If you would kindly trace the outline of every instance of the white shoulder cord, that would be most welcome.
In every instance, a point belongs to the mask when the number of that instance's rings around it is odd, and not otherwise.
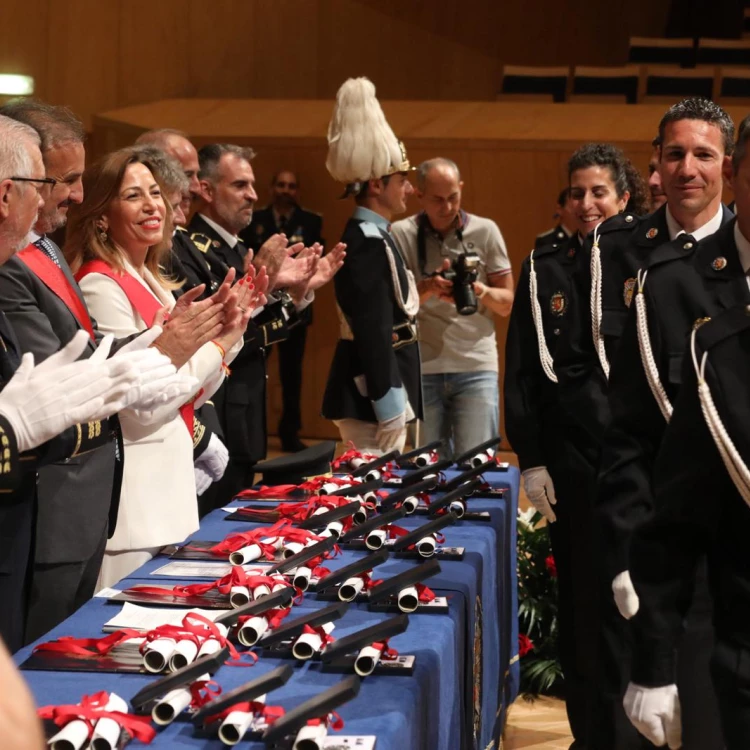
[[[545,374],[552,382],[557,383],[558,380],[553,368],[553,358],[547,346],[543,328],[542,313],[538,298],[537,276],[535,271],[534,250],[531,251],[530,258],[530,264],[529,287],[533,321],[536,331],[540,362]]]
[[[660,378],[658,368],[655,362],[650,341],[645,297],[643,291],[647,274],[645,270],[639,270],[637,276],[638,287],[635,302],[637,318],[637,333],[641,359],[650,388],[664,418],[668,423],[672,415],[673,409]]]
[[[734,484],[744,501],[750,506],[750,471],[740,455],[725,428],[714,402],[709,388],[704,378],[708,352],[704,353],[699,366],[697,359],[695,342],[697,330],[693,330],[691,338],[691,350],[693,362],[698,381],[698,393],[704,418],[724,464]]]
[[[599,245],[599,224],[594,230],[590,264],[591,276],[590,302],[592,321],[592,335],[594,346],[606,377],[608,379],[610,370],[603,339],[601,335],[602,303],[602,280],[601,257]]]
[[[405,269],[407,278],[408,288],[408,293],[407,300],[404,301],[394,256],[392,251],[386,240],[383,240],[390,268],[396,301],[400,309],[412,320],[417,315],[419,308],[419,298],[413,274],[409,269]]]

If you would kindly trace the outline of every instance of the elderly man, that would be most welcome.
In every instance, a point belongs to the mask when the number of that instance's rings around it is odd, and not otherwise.
[[[22,352],[32,352],[39,362],[63,348],[79,330],[87,330],[89,341],[82,355],[90,357],[101,337],[89,315],[77,285],[60,250],[47,234],[65,225],[69,206],[84,199],[81,180],[85,160],[83,127],[70,111],[31,100],[21,100],[7,104],[1,111],[33,128],[41,139],[42,157],[51,186],[23,249],[0,270],[0,307],[12,326]],[[110,523],[110,513],[116,513],[119,494],[118,454],[119,424],[115,417],[99,433],[89,453],[41,468],[37,488],[39,503],[36,522],[36,542],[26,636],[31,641],[67,617],[93,594]],[[179,367],[195,347],[192,325],[177,335],[166,332],[159,340],[159,346]],[[116,342],[118,351],[125,342]]]
[[[509,316],[513,299],[513,277],[504,241],[495,221],[462,211],[461,206],[463,184],[457,165],[448,159],[436,158],[422,163],[417,170],[417,196],[423,209],[419,214],[394,223],[391,231],[417,281],[420,294],[419,324],[422,359],[422,382],[424,390],[425,430],[423,441],[444,440],[447,457],[461,454],[472,447],[497,435],[499,431],[498,359],[495,332],[495,316]],[[466,261],[472,276],[463,281],[459,274],[453,282],[443,277]],[[457,306],[458,286],[462,286],[474,302],[460,311]]]
[[[137,368],[137,357],[122,356],[107,360],[109,342],[90,361],[74,362],[85,348],[87,336],[82,332],[47,362],[35,368],[33,354],[24,354],[4,313],[0,312],[0,433],[0,490],[4,493],[0,507],[0,631],[0,635],[12,650],[21,646],[26,608],[27,570],[32,550],[37,468],[46,463],[81,454],[99,445],[98,435],[106,432],[100,422],[124,407],[145,403],[144,383]],[[4,264],[27,243],[27,238],[43,204],[42,193],[52,181],[45,177],[37,132],[26,125],[0,115],[0,264]],[[158,360],[166,359],[154,351]]]

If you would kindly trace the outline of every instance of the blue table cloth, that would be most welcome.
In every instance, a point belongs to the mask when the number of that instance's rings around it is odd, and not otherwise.
[[[370,676],[364,682],[359,696],[340,711],[346,722],[344,734],[377,734],[379,750],[387,748],[464,749],[498,747],[507,708],[518,690],[515,525],[519,472],[513,468],[506,472],[494,472],[486,476],[492,486],[506,488],[505,498],[470,499],[470,510],[489,510],[492,522],[464,522],[445,528],[446,545],[466,547],[463,561],[443,561],[441,573],[426,582],[432,589],[449,598],[449,615],[412,614],[408,631],[390,641],[400,653],[417,654],[417,665],[413,677]],[[25,675],[40,705],[68,702],[99,690],[113,690],[127,699],[154,678],[138,675],[99,673],[25,671]],[[323,671],[318,664],[297,665],[292,681],[268,697],[269,704],[282,705],[288,710],[343,678]],[[119,608],[95,598],[39,642],[65,635],[89,637],[101,635],[101,627]],[[184,720],[162,731],[155,742],[157,747],[221,747],[221,742],[197,736]],[[201,540],[220,540],[232,531],[253,529],[254,524],[227,520],[224,511],[216,511],[202,520],[200,530],[190,538]],[[264,656],[254,668],[223,666],[215,677],[226,691],[285,662]],[[369,612],[364,605],[353,605],[337,625],[334,635],[340,637],[387,618],[386,614]],[[171,583],[170,579],[150,574],[169,560],[161,555],[137,570],[117,588],[144,583]],[[378,578],[390,577],[420,563],[413,560],[390,559],[375,570]],[[334,570],[362,556],[364,552],[346,551],[338,558],[325,564]],[[406,518],[399,524],[411,530],[428,521],[425,516]],[[327,606],[308,594],[301,608]],[[29,646],[16,654],[15,661],[20,664],[31,651]],[[254,750],[260,743],[244,744]]]

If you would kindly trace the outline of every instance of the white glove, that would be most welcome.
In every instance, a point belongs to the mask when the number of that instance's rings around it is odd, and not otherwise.
[[[529,469],[522,472],[522,476],[524,485],[524,489],[529,500],[536,510],[540,513],[551,523],[556,521],[556,516],[551,506],[557,503],[553,482],[546,468],[542,466]]]
[[[226,447],[216,434],[212,434],[206,448],[195,461],[195,466],[196,470],[200,469],[208,475],[211,481],[219,481],[223,476],[229,460],[229,455]]]
[[[630,619],[638,612],[639,606],[639,598],[633,586],[629,571],[625,570],[617,575],[612,582],[612,589],[616,605],[622,617],[626,619]]]
[[[38,446],[76,424],[104,419],[121,410],[129,392],[137,381],[138,373],[132,363],[125,361],[91,359],[76,361],[85,348],[89,337],[85,331],[78,331],[66,346],[35,367],[33,353],[24,354],[19,368],[0,394],[0,411],[8,420],[13,428],[20,452],[27,451]],[[103,345],[108,349],[112,342],[104,340]]]
[[[208,473],[196,464],[194,467],[196,490],[198,496],[200,496],[212,485],[212,480]]]
[[[111,358],[130,361],[138,370],[139,380],[128,395],[128,402],[125,408],[146,412],[180,397],[192,395],[198,385],[198,381],[191,376],[179,373],[168,357],[151,345],[162,333],[161,326],[154,326],[117,351]],[[100,357],[101,344],[94,356]]]
[[[644,687],[630,682],[623,700],[625,712],[631,722],[639,732],[657,747],[667,745],[672,750],[676,750],[681,747],[681,710],[677,686],[675,684],[654,688]]]
[[[379,423],[376,433],[376,441],[379,449],[384,454],[400,448],[404,436],[404,432],[406,424],[406,413],[403,412],[397,416]]]

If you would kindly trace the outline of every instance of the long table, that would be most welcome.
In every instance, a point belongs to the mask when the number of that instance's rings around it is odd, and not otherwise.
[[[340,712],[345,721],[344,734],[377,735],[377,750],[459,750],[498,748],[506,711],[518,690],[515,536],[519,472],[511,467],[508,471],[489,474],[491,485],[507,489],[503,499],[470,499],[471,510],[489,510],[490,522],[462,521],[444,530],[447,545],[467,548],[463,561],[443,561],[440,574],[425,582],[439,595],[448,596],[449,614],[411,614],[408,630],[389,642],[401,654],[416,654],[416,667],[411,677],[373,675],[364,680],[359,696],[342,707]],[[127,699],[155,678],[149,675],[77,672],[24,671],[39,705],[76,702],[82,695],[110,689]],[[324,672],[316,662],[295,665],[295,675],[285,686],[267,696],[269,704],[281,705],[288,710],[342,679],[340,675]],[[102,627],[119,609],[104,599],[95,598],[37,643],[64,636],[101,637]],[[185,716],[157,734],[153,747],[221,747],[219,740],[196,736]],[[283,660],[263,656],[253,668],[222,666],[214,677],[225,692],[276,667]],[[232,531],[252,530],[255,524],[226,520],[227,513],[221,509],[206,516],[191,540],[220,540]],[[391,616],[369,611],[365,604],[353,604],[337,624],[333,635],[339,638]],[[177,584],[176,580],[151,574],[169,560],[159,555],[116,586],[120,589],[145,582]],[[391,577],[419,563],[392,558],[375,570],[378,578]],[[332,571],[361,557],[365,553],[347,550],[326,564]],[[327,606],[309,594],[293,612]],[[408,517],[398,524],[410,529],[427,522],[424,517]],[[15,654],[16,663],[24,662],[35,643]],[[242,746],[258,750],[264,746],[245,741]]]

